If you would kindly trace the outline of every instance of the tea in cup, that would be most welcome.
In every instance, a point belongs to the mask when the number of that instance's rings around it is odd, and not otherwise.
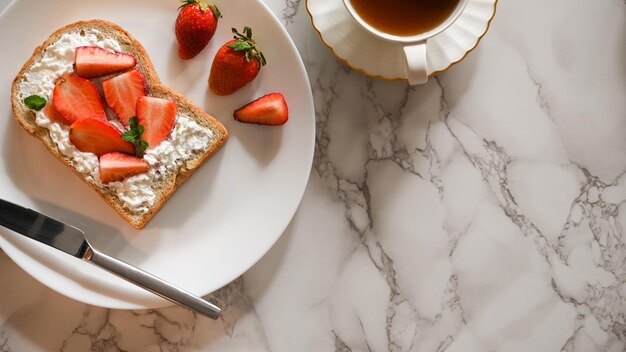
[[[456,21],[467,4],[468,0],[390,0],[386,1],[376,0],[342,0],[351,15],[365,30],[382,39],[402,44],[407,66],[407,77],[409,84],[414,85],[426,83],[428,78],[428,66],[426,54],[426,40],[442,32]]]

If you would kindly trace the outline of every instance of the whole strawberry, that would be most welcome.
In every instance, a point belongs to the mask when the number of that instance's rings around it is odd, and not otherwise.
[[[244,34],[239,33],[235,28],[232,28],[234,39],[225,43],[217,52],[212,65],[209,80],[209,88],[215,95],[229,95],[241,88],[253,80],[258,74],[262,66],[266,64],[265,58],[260,50],[256,47],[256,43],[252,38],[252,31],[250,27],[244,27]]]
[[[192,0],[182,0],[183,4],[179,8],[180,11],[177,18],[175,26],[175,31],[178,44],[178,49],[179,57],[184,60],[193,58],[206,46],[215,33],[217,26],[218,20],[221,16],[219,9],[214,5],[204,1]]]

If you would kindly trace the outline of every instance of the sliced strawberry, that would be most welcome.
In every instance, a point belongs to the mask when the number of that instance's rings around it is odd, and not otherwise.
[[[48,102],[44,108],[43,111],[46,116],[52,121],[57,122],[61,124],[70,125],[71,123],[62,115],[57,111],[52,102]]]
[[[138,123],[143,126],[145,130],[142,138],[148,143],[148,148],[156,147],[160,143],[168,137],[175,124],[177,106],[175,102],[169,100],[158,98],[145,96],[138,99],[137,104],[137,113]]]
[[[136,108],[138,98],[146,95],[145,79],[139,70],[135,69],[105,80],[102,84],[104,95],[107,103],[113,110],[124,125],[128,127],[130,118],[136,115]]]
[[[145,172],[149,169],[149,164],[144,159],[117,152],[114,152],[101,155],[99,159],[100,177],[102,182],[105,183],[116,181],[121,181],[128,177],[130,177]]]
[[[134,154],[134,146],[121,138],[121,132],[114,125],[107,121],[99,118],[86,118],[72,123],[69,135],[70,142],[76,146],[80,150],[84,152],[90,152],[99,156],[111,152],[121,152],[130,154]]]
[[[75,71],[78,76],[89,78],[101,76],[111,73],[131,68],[137,63],[134,56],[129,54],[112,52],[99,47],[91,46],[84,46],[82,47],[77,47],[75,54]]]
[[[106,114],[97,89],[95,85],[90,81],[72,74],[67,74],[60,77],[56,82],[53,92],[53,104],[57,111],[71,123],[81,119],[97,117],[106,120]]]
[[[239,121],[247,123],[252,123],[264,125],[281,125],[288,121],[288,107],[286,101],[281,93],[271,93],[257,99],[250,103],[234,111],[234,118]]]

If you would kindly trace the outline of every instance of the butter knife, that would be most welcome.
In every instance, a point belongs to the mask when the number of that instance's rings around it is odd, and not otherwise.
[[[0,199],[0,225],[18,233],[90,263],[114,274],[165,299],[210,318],[217,319],[221,313],[221,309],[215,305],[181,288],[175,286],[155,276],[129,264],[101,252],[90,245],[86,239],[83,231],[33,210]]]

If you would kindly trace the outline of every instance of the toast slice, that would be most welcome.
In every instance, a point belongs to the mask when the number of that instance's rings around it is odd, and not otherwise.
[[[135,228],[142,229],[176,190],[185,181],[226,142],[228,134],[225,128],[218,120],[206,113],[181,94],[165,86],[161,83],[143,46],[127,32],[116,24],[101,20],[89,20],[69,24],[52,33],[45,42],[36,48],[13,81],[11,99],[14,117],[26,131],[43,143],[49,151],[91,187],[122,217]],[[67,72],[72,72],[75,48],[79,46],[98,46],[106,49],[133,55],[136,60],[136,67],[145,78],[147,95],[174,101],[177,105],[176,124],[167,140],[156,146],[150,146],[143,158],[151,165],[149,171],[118,182],[102,183],[100,179],[98,158],[95,154],[82,152],[69,142],[68,136],[70,127],[53,121],[43,111],[30,110],[23,101],[29,95],[43,96],[50,104],[55,79]],[[108,111],[109,120],[123,130],[123,125],[115,120],[115,115]]]

